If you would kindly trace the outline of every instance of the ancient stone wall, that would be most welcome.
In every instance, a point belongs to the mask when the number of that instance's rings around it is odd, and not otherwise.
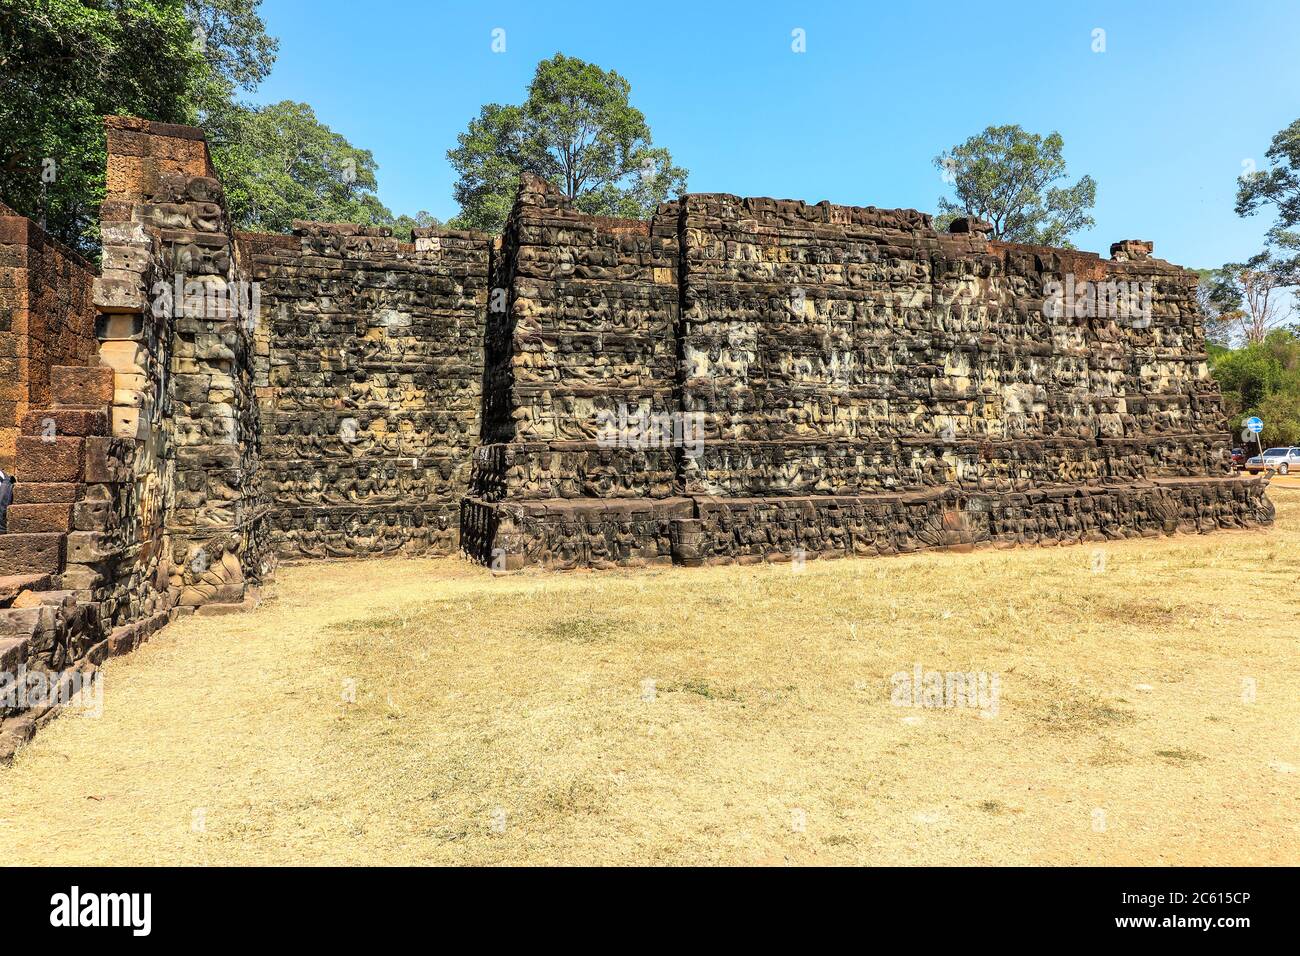
[[[477,462],[477,487],[493,486],[522,498],[615,498],[660,497],[671,493],[676,469],[673,449],[635,449],[600,443],[600,422],[674,407],[677,384],[677,241],[673,223],[589,217],[566,208],[553,189],[537,178],[527,175],[503,238],[502,266],[493,284],[504,291],[489,317],[484,430],[484,450]]]
[[[103,269],[93,284],[95,350],[85,366],[48,366],[48,396],[24,415],[16,445],[16,484],[8,534],[0,535],[0,668],[8,686],[0,687],[0,760],[59,706],[14,703],[14,673],[74,684],[110,654],[125,652],[180,613],[245,608],[266,569],[266,510],[258,478],[258,418],[252,383],[252,313],[239,307],[238,290],[247,287],[236,258],[221,187],[213,176],[205,142],[198,130],[109,117],[107,195],[102,209]],[[69,297],[61,307],[66,323],[77,317]]]
[[[1271,521],[1262,483],[1233,479],[1218,389],[1208,371],[1191,273],[1151,257],[1149,243],[1117,243],[1108,261],[1093,254],[990,242],[975,223],[939,235],[922,212],[696,194],[662,207],[649,224],[610,223],[575,213],[552,191],[526,181],[502,241],[507,313],[489,317],[488,423],[464,517],[468,553],[504,567],[785,559],[802,554],[893,553],[921,548],[1091,540]],[[647,409],[675,427],[672,442],[638,415]],[[598,441],[615,408],[633,410]]]
[[[0,535],[0,676],[22,667],[69,681],[183,613],[221,613],[251,606],[276,553],[297,559],[463,551],[498,570],[800,560],[804,557],[895,554],[923,549],[1065,543],[1265,525],[1273,519],[1263,480],[1233,477],[1219,392],[1209,373],[1191,273],[1152,257],[1150,243],[1117,242],[1110,257],[988,241],[983,224],[962,220],[940,235],[924,213],[716,195],[685,195],[645,221],[584,216],[538,178],[526,176],[502,237],[422,229],[406,244],[380,228],[301,222],[292,236],[234,235],[200,130],[110,117],[101,276],[0,206],[0,370],[0,463],[19,474],[8,534]],[[11,705],[0,686],[0,760],[54,710]]]
[[[90,508],[81,491],[101,476],[111,450],[107,406],[89,407],[95,389],[87,387],[97,356],[92,288],[95,273],[85,261],[50,238],[40,227],[0,204],[0,468],[17,477],[13,503],[7,510],[7,533],[0,534],[0,761],[55,710],[37,701],[73,695],[106,652],[99,610],[91,594],[75,592],[62,578],[73,530],[84,525]]]
[[[30,408],[47,406],[50,401],[50,368],[60,365],[87,365],[96,353],[95,312],[92,302],[93,268],[79,256],[48,236],[41,227],[0,204],[0,469],[14,475],[16,462],[16,442],[23,418]]]
[[[138,616],[133,605],[155,580],[182,607],[242,604],[248,584],[255,584],[268,571],[264,549],[269,511],[258,477],[258,411],[253,390],[253,340],[252,283],[237,257],[221,184],[216,180],[203,136],[197,129],[112,117],[107,121],[109,158],[107,198],[101,215],[104,244],[103,276],[96,282],[96,304],[102,314],[100,361],[114,370],[113,435],[128,444],[125,462],[130,474],[113,503],[120,530],[105,547],[134,557],[112,577],[130,618]]]
[[[449,554],[457,549],[461,498],[468,486],[472,453],[479,436],[483,369],[483,324],[488,302],[490,238],[473,232],[418,229],[411,244],[392,238],[388,229],[303,222],[288,237],[242,234],[239,243],[262,292],[256,374],[261,420],[260,449],[264,492],[275,505],[272,542],[280,555],[293,558],[362,557],[398,553]]]

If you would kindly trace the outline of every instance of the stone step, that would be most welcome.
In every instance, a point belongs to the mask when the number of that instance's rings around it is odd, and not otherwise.
[[[6,516],[9,533],[33,533],[66,532],[72,529],[72,505],[64,503],[43,503],[41,504],[14,504],[9,506]]]
[[[43,533],[7,533],[0,536],[0,575],[58,574],[63,568],[66,535],[57,532]]]
[[[10,606],[15,598],[25,591],[43,591],[49,589],[52,583],[50,574],[16,574],[0,577],[0,608],[6,608]]]

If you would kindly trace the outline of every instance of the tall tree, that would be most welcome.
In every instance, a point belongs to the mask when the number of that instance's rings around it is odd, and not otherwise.
[[[263,107],[228,110],[222,142],[213,146],[213,161],[224,184],[231,217],[241,228],[265,232],[287,232],[294,219],[352,222],[367,225],[385,225],[393,222],[393,215],[377,198],[376,164],[370,151],[358,148],[317,119],[310,105],[284,101]]]
[[[1214,289],[1219,301],[1231,307],[1227,317],[1235,323],[1236,336],[1246,343],[1262,343],[1271,332],[1283,326],[1295,315],[1295,303],[1284,291],[1285,282],[1283,274],[1277,263],[1262,257],[1257,257],[1248,263],[1228,263],[1219,270]]]
[[[1276,219],[1267,234],[1267,250],[1256,258],[1272,262],[1271,272],[1286,286],[1300,285],[1300,232],[1295,231],[1300,222],[1300,119],[1274,135],[1266,155],[1269,168],[1245,174],[1239,178],[1235,209],[1239,216],[1252,216],[1265,206],[1275,207]]]
[[[1087,174],[1071,186],[1053,186],[1067,176],[1062,137],[1056,131],[1045,137],[1029,133],[1017,125],[992,126],[936,157],[934,162],[955,192],[956,201],[940,197],[937,224],[942,228],[959,216],[975,216],[992,223],[994,239],[1035,244],[1068,247],[1070,235],[1095,223],[1088,211],[1095,203],[1096,183]]]
[[[413,217],[406,215],[397,216],[387,224],[391,226],[394,236],[405,241],[412,241],[412,229],[417,228],[439,227],[443,224],[435,217],[425,210],[421,210]]]
[[[277,46],[258,13],[261,0],[0,0],[0,196],[20,213],[45,222],[51,234],[91,256],[97,251],[99,205],[103,200],[106,147],[102,119],[107,114],[127,114],[161,122],[198,123],[206,130],[215,163],[226,187],[235,224],[243,228],[284,230],[293,219],[343,219],[375,225],[396,221],[375,195],[375,159],[318,121],[308,105],[285,102],[259,108],[239,103],[236,96],[253,91],[273,68]],[[408,232],[413,223],[394,223]]]
[[[196,48],[182,0],[0,0],[0,196],[19,213],[43,222],[51,235],[92,256],[97,245],[98,208],[103,199],[106,149],[103,115],[128,114],[165,122],[185,122],[193,114],[195,82],[204,69],[202,53]]]
[[[1208,342],[1221,347],[1231,347],[1237,337],[1241,312],[1241,298],[1222,269],[1197,269],[1198,282],[1196,294],[1198,307],[1203,319],[1205,335]]]
[[[223,109],[239,91],[252,91],[271,73],[278,48],[278,40],[267,34],[264,22],[258,13],[261,0],[185,0],[186,15],[190,22],[195,45],[203,56],[208,71],[201,79],[197,102],[201,121],[205,112]]]
[[[511,207],[521,172],[529,171],[548,179],[581,210],[590,214],[635,217],[646,217],[657,204],[685,189],[687,170],[673,165],[669,150],[652,146],[652,134],[643,113],[629,104],[631,85],[620,74],[560,53],[539,63],[522,106],[486,104],[447,155],[459,175],[454,195],[462,210],[452,225],[489,231],[499,231]]]

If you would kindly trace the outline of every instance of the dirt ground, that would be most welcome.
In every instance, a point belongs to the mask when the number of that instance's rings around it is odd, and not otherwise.
[[[182,620],[106,668],[102,716],[61,716],[0,772],[0,860],[7,864],[586,864],[1300,864],[1300,479],[1274,485],[1275,529],[1110,544],[768,566],[495,577],[457,558],[284,566],[261,608],[249,615]],[[947,694],[948,673],[973,674],[976,694]]]

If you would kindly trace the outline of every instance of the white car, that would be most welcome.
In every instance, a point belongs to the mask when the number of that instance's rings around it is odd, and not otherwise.
[[[1248,459],[1245,464],[1245,470],[1253,474],[1262,471],[1275,471],[1281,475],[1287,475],[1293,468],[1300,474],[1300,447],[1276,447],[1265,450],[1262,455],[1255,456]]]

